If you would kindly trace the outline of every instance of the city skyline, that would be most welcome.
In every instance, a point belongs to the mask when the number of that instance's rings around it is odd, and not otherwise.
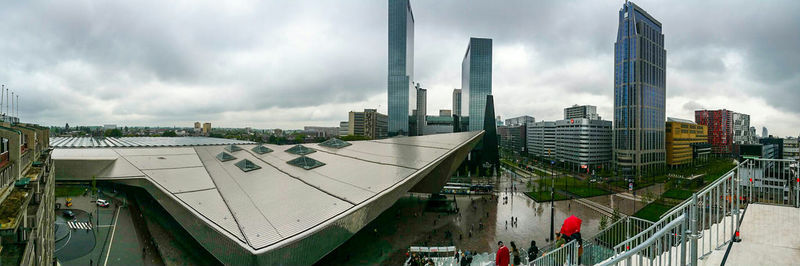
[[[209,121],[221,127],[300,128],[305,125],[336,126],[349,111],[373,107],[386,114],[387,2],[379,1],[351,3],[323,3],[313,6],[290,3],[266,3],[262,6],[210,6],[200,3],[195,12],[180,12],[184,5],[165,6],[144,1],[141,10],[129,15],[129,3],[60,4],[16,3],[0,11],[0,25],[4,25],[2,53],[8,55],[0,60],[0,82],[21,95],[20,117],[51,126],[105,124],[162,126],[189,125],[195,121]],[[430,113],[452,106],[452,88],[460,88],[460,64],[468,37],[493,38],[493,90],[498,115],[505,117],[531,115],[544,121],[560,118],[563,107],[578,104],[597,105],[600,116],[613,118],[613,48],[619,3],[508,3],[498,6],[486,1],[467,6],[456,2],[431,3],[412,1],[415,19],[415,81],[427,87]],[[695,109],[726,109],[751,115],[751,127],[767,126],[774,136],[797,136],[800,126],[800,106],[791,104],[800,98],[800,75],[794,65],[800,55],[800,41],[788,34],[800,21],[793,16],[799,5],[790,1],[761,3],[756,11],[749,2],[671,3],[635,1],[663,24],[667,51],[666,116],[691,119]],[[156,8],[160,11],[151,14],[137,13]],[[34,19],[43,16],[53,17],[45,22]],[[270,17],[276,6],[284,10]]]

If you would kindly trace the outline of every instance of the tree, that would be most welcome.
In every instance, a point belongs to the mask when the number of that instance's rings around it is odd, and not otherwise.
[[[113,137],[117,138],[122,137],[122,132],[118,129],[109,129],[104,132],[104,136],[107,137]]]
[[[598,228],[599,231],[605,230],[608,225],[609,220],[607,216],[603,215],[600,220]]]
[[[174,131],[166,131],[161,135],[164,137],[176,137],[177,135],[178,134]]]

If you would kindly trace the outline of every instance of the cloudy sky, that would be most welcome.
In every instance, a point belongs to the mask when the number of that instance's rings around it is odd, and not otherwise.
[[[352,1],[80,1],[2,1],[0,9],[0,82],[21,95],[20,117],[48,125],[97,125],[108,123],[121,125],[188,126],[195,121],[210,121],[214,126],[268,128],[300,128],[305,125],[336,126],[350,109],[377,108],[386,111],[387,37],[387,2],[374,0]],[[574,104],[596,104],[602,117],[611,118],[613,87],[613,47],[621,1],[492,1],[411,1],[415,17],[415,79],[428,89],[429,114],[436,114],[438,109],[451,109],[451,89],[460,87],[460,64],[470,36],[494,38],[493,89],[497,113],[504,118],[527,114],[539,120],[559,119],[564,107]],[[800,1],[641,1],[637,3],[662,22],[666,36],[667,62],[667,116],[692,119],[695,108],[727,109],[750,114],[753,127],[767,126],[773,135],[800,135],[800,11]]]

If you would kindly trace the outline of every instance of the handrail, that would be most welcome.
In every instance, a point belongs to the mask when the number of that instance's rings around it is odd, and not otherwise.
[[[724,174],[719,178],[699,191],[697,192],[699,197],[705,195],[711,188],[715,187],[725,180],[728,175],[733,175],[739,168],[739,166],[748,161],[749,159],[737,165],[733,168]],[[684,207],[688,206],[691,201],[690,197],[679,204],[673,207],[668,211],[659,217],[662,218],[676,214],[679,209],[683,209]]]
[[[611,258],[612,259],[600,265],[611,265],[616,264],[620,262],[624,259],[626,259],[640,252],[645,248],[650,246],[660,237],[666,235],[669,231],[682,224],[686,219],[686,214],[682,214],[682,215],[672,221],[655,233],[654,232],[653,236],[647,239],[639,245],[625,252]]]

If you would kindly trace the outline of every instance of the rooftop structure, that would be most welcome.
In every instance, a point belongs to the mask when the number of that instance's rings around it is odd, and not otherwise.
[[[482,137],[483,131],[363,141],[332,141],[324,144],[280,145],[262,144],[272,152],[261,153],[258,144],[215,145],[175,147],[56,148],[51,156],[57,165],[56,178],[61,181],[104,180],[143,188],[155,199],[202,245],[223,264],[241,265],[268,264],[310,265],[344,242],[409,191],[430,193],[439,191],[453,172]]]
[[[110,137],[104,138],[82,137],[54,137],[50,142],[50,146],[57,148],[103,148],[126,147],[168,147],[191,146],[216,145],[247,144],[254,144],[254,142],[229,139],[202,137],[126,137],[118,138]]]

